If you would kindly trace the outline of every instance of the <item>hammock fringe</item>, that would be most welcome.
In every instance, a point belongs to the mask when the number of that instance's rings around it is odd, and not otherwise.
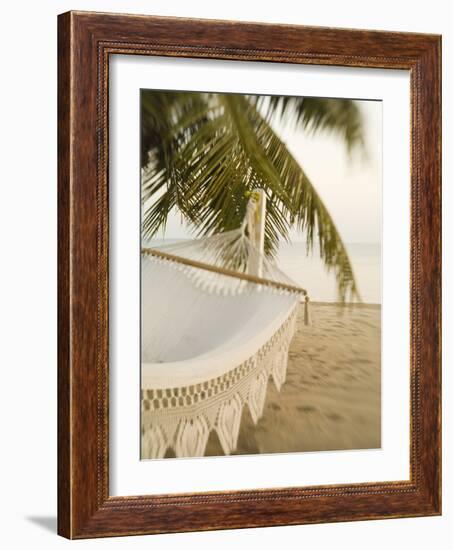
[[[162,389],[142,388],[142,459],[155,459],[164,458],[170,448],[177,458],[196,456],[204,456],[210,433],[214,430],[217,434],[224,453],[229,455],[236,451],[241,419],[244,406],[248,406],[253,422],[257,423],[263,414],[269,378],[272,379],[279,392],[286,378],[289,346],[296,328],[297,306],[286,321],[270,340],[251,357],[234,369],[217,378],[198,384],[183,387]]]

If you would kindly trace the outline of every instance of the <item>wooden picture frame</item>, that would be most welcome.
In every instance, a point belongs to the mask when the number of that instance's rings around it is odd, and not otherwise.
[[[441,338],[441,118],[441,38],[436,35],[339,29],[80,12],[60,14],[58,24],[58,258],[58,533],[69,538],[80,538],[281,525],[436,515],[441,514],[441,381],[440,374]],[[110,54],[207,58],[409,70],[410,74],[411,118],[411,147],[410,404],[410,480],[360,484],[149,496],[109,497],[109,401],[108,218],[108,110],[109,58]]]

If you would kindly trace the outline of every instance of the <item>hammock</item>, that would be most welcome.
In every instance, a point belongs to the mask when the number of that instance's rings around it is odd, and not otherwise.
[[[307,291],[300,288],[263,255],[263,231],[256,231],[256,226],[264,223],[264,216],[259,216],[259,207],[264,202],[263,195],[253,195],[241,228],[206,238],[142,250],[142,425],[141,458],[163,458],[170,447],[177,457],[203,456],[210,433],[215,429],[225,455],[231,454],[236,449],[243,407],[247,404],[254,424],[262,417],[268,381],[271,376],[279,391],[285,379],[289,344],[294,334],[298,305],[303,295],[308,305]]]

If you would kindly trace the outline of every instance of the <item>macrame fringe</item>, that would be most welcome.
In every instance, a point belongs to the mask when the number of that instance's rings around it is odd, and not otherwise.
[[[279,294],[306,294],[306,290],[300,287],[278,268],[276,264],[259,251],[246,235],[243,226],[239,229],[222,233],[209,237],[151,248],[142,248],[143,261],[163,262],[173,269],[182,272],[200,288],[209,294],[235,295],[245,292],[253,286],[261,290],[264,286],[266,291]],[[249,278],[257,275],[253,270],[255,265],[260,265],[259,277],[254,281]]]
[[[212,431],[216,431],[225,456],[236,451],[243,408],[247,405],[255,425],[263,414],[269,378],[273,379],[274,384],[279,392],[285,381],[289,346],[296,329],[297,307],[272,339],[245,362],[217,379],[187,387],[163,389],[159,390],[142,389],[142,459],[163,458],[170,447],[178,458],[185,457],[204,456],[209,436]]]

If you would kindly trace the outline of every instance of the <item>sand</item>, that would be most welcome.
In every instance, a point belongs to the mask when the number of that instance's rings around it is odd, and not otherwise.
[[[256,426],[252,422],[248,408],[244,408],[236,454],[245,454],[379,448],[381,439],[380,408],[380,306],[363,304],[346,307],[337,304],[313,303],[310,308],[311,326],[305,326],[303,320],[303,306],[299,310],[297,330],[290,347],[286,381],[279,393],[270,379],[264,413]],[[223,455],[216,433],[212,432],[208,443],[206,456]]]

